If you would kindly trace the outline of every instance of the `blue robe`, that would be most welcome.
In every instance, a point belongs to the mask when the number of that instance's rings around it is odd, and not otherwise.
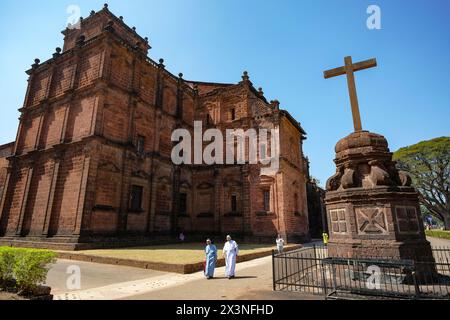
[[[205,276],[208,277],[214,277],[214,273],[216,265],[217,254],[217,250],[216,246],[212,244],[213,245],[207,245],[205,249],[206,257]]]

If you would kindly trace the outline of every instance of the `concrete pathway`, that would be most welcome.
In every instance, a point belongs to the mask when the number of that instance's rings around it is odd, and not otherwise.
[[[47,284],[52,287],[52,292],[56,299],[63,300],[193,300],[299,300],[323,299],[319,296],[310,296],[293,292],[272,292],[272,265],[271,256],[259,259],[237,264],[237,279],[229,280],[224,277],[225,268],[216,268],[216,278],[212,280],[206,280],[201,272],[188,275],[183,275],[128,267],[107,265],[85,262],[80,262],[64,260],[58,260],[57,264],[50,270],[47,280]],[[68,290],[66,283],[70,276],[67,272],[69,267],[74,265],[79,267],[81,272],[81,290]],[[450,240],[432,238],[427,238],[433,246],[450,246]]]
[[[309,297],[287,292],[272,292],[272,268],[271,256],[260,259],[237,264],[237,277],[231,281],[224,277],[225,267],[216,269],[216,279],[206,280],[201,272],[189,275],[184,275],[143,270],[149,272],[148,277],[129,281],[120,281],[140,269],[130,268],[127,274],[123,274],[123,267],[107,266],[109,268],[117,268],[120,275],[114,283],[114,274],[108,269],[109,274],[102,275],[100,279],[95,279],[95,275],[102,273],[102,265],[82,263],[88,278],[82,275],[82,280],[85,285],[84,290],[61,292],[61,280],[53,292],[56,300],[118,300],[122,299],[137,300],[228,300],[239,299],[243,300],[256,299],[266,300],[307,299],[315,299],[319,297]],[[48,284],[54,283],[61,276],[69,276],[53,269],[49,276]],[[63,270],[69,261],[58,262],[57,270]],[[146,274],[133,274],[138,278]],[[95,286],[102,282],[107,285]]]
[[[57,263],[52,266],[47,276],[46,284],[52,288],[52,293],[58,295],[63,293],[70,292],[67,285],[67,282],[71,276],[71,272],[73,272],[73,267],[78,267],[80,272],[80,276],[81,284],[80,289],[84,290],[106,286],[118,283],[140,280],[164,275],[166,273],[155,271],[129,267],[100,264],[95,263],[66,260],[58,260]]]
[[[444,239],[439,238],[427,237],[427,239],[431,244],[434,247],[446,247],[450,248],[450,240]]]
[[[272,261],[270,256],[249,262],[237,264],[236,278],[230,280],[225,277],[225,268],[218,268],[215,274],[216,278],[211,280],[206,280],[202,273],[194,275],[188,283],[179,286],[149,291],[145,293],[128,297],[126,299],[141,300],[165,300],[169,299],[204,300],[250,300],[254,299],[261,300],[280,300],[293,299],[297,300],[302,297],[297,293],[277,292],[273,292],[272,287]]]

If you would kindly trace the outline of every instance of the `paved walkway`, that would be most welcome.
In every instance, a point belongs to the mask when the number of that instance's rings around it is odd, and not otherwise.
[[[204,300],[287,300],[314,299],[318,297],[307,297],[298,293],[284,292],[273,292],[272,287],[272,261],[270,256],[249,262],[237,264],[237,278],[229,280],[224,276],[225,272],[225,268],[218,268],[216,271],[216,278],[211,280],[206,280],[202,273],[194,275],[187,283],[179,286],[149,291],[145,293],[131,296],[125,299],[142,300],[165,300],[169,299]]]
[[[449,247],[450,249],[450,240],[438,238],[427,237],[427,239],[431,244],[434,247]]]
[[[55,300],[118,300],[122,299],[141,300],[229,300],[240,299],[283,300],[314,299],[318,297],[310,297],[288,292],[272,292],[272,275],[271,256],[260,259],[237,264],[237,277],[231,281],[224,277],[225,268],[216,269],[216,279],[206,280],[201,272],[189,275],[182,275],[114,266],[107,266],[89,263],[80,263],[82,272],[82,290],[64,292],[65,282],[68,276],[65,272],[66,268],[74,261],[59,261],[49,274],[48,284],[52,286]],[[128,277],[135,277],[137,280],[123,280]]]
[[[52,293],[58,295],[69,291],[67,286],[67,282],[71,274],[69,274],[71,265],[79,267],[81,276],[81,289],[84,290],[112,285],[118,283],[134,281],[156,277],[166,274],[167,273],[137,268],[121,266],[117,266],[101,264],[58,259],[57,263],[53,265],[48,274],[46,284],[52,288]]]
[[[47,284],[51,286],[55,299],[82,300],[123,300],[127,299],[138,300],[243,300],[299,300],[322,299],[318,296],[307,296],[299,293],[283,292],[272,292],[272,265],[271,256],[259,259],[237,264],[237,279],[229,280],[224,277],[224,267],[216,269],[216,278],[212,280],[206,280],[201,272],[189,275],[184,275],[119,266],[115,266],[84,262],[79,262],[60,260],[49,272]],[[67,290],[66,282],[69,276],[66,269],[72,265],[78,265],[81,270],[81,282],[82,290],[74,291]],[[433,246],[450,246],[450,240],[432,238],[427,238]]]

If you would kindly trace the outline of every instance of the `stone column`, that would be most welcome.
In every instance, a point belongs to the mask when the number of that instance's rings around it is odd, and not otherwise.
[[[54,200],[55,193],[59,175],[59,170],[61,162],[63,155],[64,154],[60,152],[56,152],[54,156],[53,162],[54,162],[53,166],[53,170],[51,183],[50,187],[49,196],[47,200],[46,211],[44,220],[44,224],[42,232],[43,237],[48,235],[53,208]]]
[[[162,109],[163,105],[164,95],[164,88],[165,86],[164,81],[164,77],[163,73],[165,69],[164,60],[160,58],[159,62],[157,75],[156,88],[155,106]]]
[[[157,178],[156,169],[155,162],[152,162],[151,174],[150,181],[150,194],[149,209],[147,223],[147,233],[152,234],[154,231],[154,223],[156,208],[156,198]]]
[[[18,223],[16,229],[16,236],[20,236],[22,232],[23,223],[29,196],[29,191],[31,184],[31,183],[33,176],[33,170],[34,170],[31,163],[27,164],[28,168],[27,168],[25,188],[23,193],[22,196],[20,207]]]
[[[7,169],[7,174],[6,178],[2,195],[0,201],[0,235],[2,235],[6,230],[8,216],[9,216],[7,212],[5,212],[5,206],[7,197],[9,194],[10,186],[10,182],[12,174],[13,168],[11,164],[12,163],[10,163]]]
[[[73,66],[73,71],[71,77],[69,88],[68,87],[67,92],[70,96],[69,102],[67,104],[64,111],[64,115],[63,124],[61,132],[60,141],[61,143],[65,143],[66,139],[67,127],[69,119],[71,115],[71,107],[75,98],[74,92],[76,83],[78,77],[80,66],[80,62],[81,58],[79,49],[75,49],[75,55],[76,55]],[[79,42],[80,46],[83,42]]]
[[[127,229],[129,204],[130,194],[131,167],[133,159],[132,154],[128,150],[124,150],[123,155],[122,178],[121,193],[121,197],[119,213],[118,222],[118,231],[121,233],[126,233]]]
[[[175,166],[173,169],[172,180],[172,202],[171,225],[171,229],[174,234],[177,232],[178,224],[179,207],[180,191],[180,179],[181,175],[180,168]]]
[[[134,141],[135,129],[135,117],[137,106],[137,102],[136,97],[138,96],[138,92],[135,88],[136,80],[136,58],[134,58],[132,62],[132,73],[131,77],[130,90],[128,100],[129,119],[128,128],[128,143],[132,145]]]
[[[48,106],[46,105],[44,105],[44,109],[39,116],[38,132],[37,132],[34,145],[34,150],[38,150],[40,146],[42,139],[42,131],[44,123],[46,116],[45,116],[48,111]]]
[[[215,232],[220,233],[221,233],[221,217],[222,211],[221,213],[222,197],[223,193],[222,182],[222,178],[218,169],[215,169],[214,174],[215,178],[214,179],[214,228]]]
[[[243,190],[242,199],[243,209],[242,207],[243,215],[243,226],[242,230],[245,236],[252,236],[252,230],[251,207],[251,201],[250,196],[251,184],[250,180],[251,178],[251,171],[248,165],[244,165],[242,168],[242,172]]]
[[[90,148],[84,151],[86,153],[84,157],[83,164],[83,169],[82,176],[79,189],[78,201],[77,206],[77,211],[75,219],[74,236],[81,236],[82,223],[84,218],[85,209],[86,205],[85,201],[87,196],[88,181],[90,170],[91,156],[90,152]]]

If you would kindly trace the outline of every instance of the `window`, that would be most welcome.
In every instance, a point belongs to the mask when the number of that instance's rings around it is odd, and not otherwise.
[[[237,212],[237,197],[236,195],[232,195],[231,198],[231,211],[233,212]]]
[[[138,212],[143,211],[142,208],[142,204],[143,188],[144,187],[140,186],[133,185],[131,189],[130,209],[130,210],[134,212]]]
[[[236,120],[236,111],[233,107],[233,109],[231,109],[231,119],[232,121]]]
[[[181,193],[180,196],[180,202],[179,206],[180,214],[187,214],[187,194],[185,193]]]
[[[140,154],[144,153],[145,143],[145,137],[141,136],[138,136],[137,140],[137,144],[136,149],[137,147],[137,152]]]
[[[210,115],[211,114],[207,114],[206,118],[206,122],[207,126],[211,125],[212,123],[212,119]]]
[[[264,192],[263,190],[263,197],[264,211],[269,212],[270,210],[270,192],[269,190],[265,190]]]

